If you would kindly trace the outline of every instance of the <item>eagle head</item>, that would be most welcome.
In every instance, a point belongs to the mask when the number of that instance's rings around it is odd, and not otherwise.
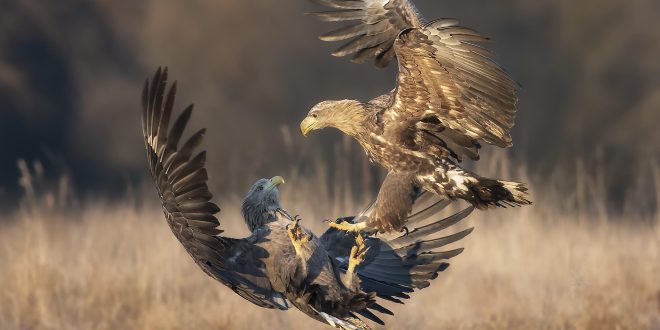
[[[360,102],[353,100],[340,100],[338,101],[324,101],[317,104],[311,109],[306,117],[300,124],[301,133],[305,136],[311,131],[328,127],[334,127],[348,134],[352,133],[363,119],[365,111]]]
[[[252,231],[270,220],[266,213],[281,209],[280,203],[278,186],[285,182],[281,176],[276,176],[270,179],[263,178],[256,181],[248,192],[241,205],[241,211],[248,228]]]

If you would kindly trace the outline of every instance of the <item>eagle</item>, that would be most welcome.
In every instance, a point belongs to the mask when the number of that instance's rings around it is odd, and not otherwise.
[[[194,132],[185,142],[180,143],[193,109],[193,105],[186,107],[171,125],[176,89],[176,82],[167,88],[168,70],[159,68],[151,80],[146,81],[142,95],[142,126],[149,170],[161,202],[165,218],[174,235],[199,267],[207,274],[250,302],[264,308],[284,310],[295,307],[310,317],[340,329],[370,329],[361,317],[384,325],[378,314],[392,315],[391,311],[381,305],[383,300],[401,303],[413,291],[427,287],[432,279],[448,267],[447,260],[463,252],[462,248],[438,251],[441,247],[460,240],[472,232],[472,227],[438,239],[432,237],[468,216],[473,208],[468,208],[436,221],[430,221],[449,203],[445,200],[435,199],[422,194],[415,197],[414,209],[407,222],[417,225],[408,235],[396,235],[389,238],[350,233],[329,227],[319,238],[301,225],[299,217],[293,217],[280,205],[279,186],[285,181],[279,176],[268,179],[259,179],[250,189],[241,205],[241,211],[250,235],[240,239],[223,236],[217,215],[220,209],[213,201],[207,182],[206,151],[197,151],[205,133],[204,129]],[[342,218],[336,221],[353,223],[361,221],[373,211],[373,203],[359,215]]]
[[[455,19],[442,19],[427,23],[409,0],[313,0],[330,8],[330,11],[311,13],[326,21],[358,21],[321,36],[324,41],[351,40],[332,54],[338,56],[353,54],[353,62],[362,63],[373,59],[377,67],[386,67],[395,56],[398,63],[397,85],[394,89],[365,103],[355,100],[324,101],[314,105],[299,126],[304,136],[311,131],[328,127],[336,128],[356,140],[363,148],[370,160],[385,167],[388,171],[377,197],[373,218],[356,226],[341,223],[338,228],[354,231],[369,228],[385,232],[402,230],[412,206],[412,196],[420,189],[432,192],[443,198],[466,200],[479,209],[530,204],[525,184],[487,178],[458,166],[464,158],[478,160],[482,142],[504,148],[513,145],[510,131],[514,124],[519,86],[493,59],[493,53],[479,44],[489,39],[471,29],[461,26]]]

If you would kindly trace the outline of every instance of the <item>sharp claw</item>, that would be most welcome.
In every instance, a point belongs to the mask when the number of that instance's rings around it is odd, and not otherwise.
[[[360,246],[363,246],[364,244],[364,239],[360,233],[358,233],[360,232],[356,233],[356,237],[355,239],[356,243]]]
[[[356,241],[356,244],[357,245],[353,246],[357,248],[356,255],[357,260],[358,258],[358,263],[361,262],[369,249],[370,248],[366,246],[365,241],[361,234],[357,233],[355,241]]]
[[[364,259],[365,258],[367,253],[369,249],[369,247],[365,248],[359,255],[358,257],[359,259],[360,264]]]

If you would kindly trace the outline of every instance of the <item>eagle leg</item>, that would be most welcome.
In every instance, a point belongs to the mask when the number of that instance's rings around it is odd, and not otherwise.
[[[344,231],[358,233],[361,231],[365,230],[367,227],[367,222],[350,223],[345,221],[342,221],[338,223],[336,222],[331,222],[330,221],[329,226],[336,229]]]
[[[345,286],[348,288],[353,288],[355,279],[356,279],[355,269],[364,259],[369,248],[365,244],[364,239],[361,234],[357,233],[355,241],[357,243],[352,248],[350,253],[347,272],[346,273],[346,281]]]

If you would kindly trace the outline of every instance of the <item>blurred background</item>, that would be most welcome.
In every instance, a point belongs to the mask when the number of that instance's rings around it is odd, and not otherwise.
[[[139,126],[139,97],[144,80],[160,65],[170,66],[171,77],[180,81],[178,107],[196,103],[193,126],[209,128],[207,142],[214,181],[223,192],[245,191],[254,178],[286,172],[290,166],[305,167],[310,157],[318,157],[329,162],[336,156],[333,145],[343,142],[338,131],[322,131],[303,140],[297,125],[312,105],[323,99],[352,98],[366,101],[393,88],[396,74],[393,67],[383,70],[328,55],[339,45],[320,42],[316,36],[333,28],[331,24],[319,22],[303,13],[323,9],[307,1],[234,0],[212,1],[152,1],[66,0],[56,1],[0,1],[0,141],[0,197],[5,205],[14,205],[19,192],[17,160],[42,161],[47,178],[67,172],[78,194],[116,197],[146,177],[143,146]],[[515,164],[525,167],[532,177],[550,178],[567,192],[575,190],[574,175],[582,169],[589,173],[600,165],[611,209],[620,210],[630,191],[651,183],[649,170],[660,154],[660,19],[660,2],[653,0],[549,1],[417,0],[417,6],[427,19],[452,17],[492,38],[500,62],[522,86],[513,149],[492,151],[510,156]],[[640,207],[655,208],[651,198]],[[353,153],[356,158],[363,157],[358,150]]]
[[[303,139],[297,126],[312,105],[324,99],[352,98],[366,101],[395,87],[395,67],[379,70],[328,55],[340,45],[320,42],[316,36],[335,28],[302,13],[323,9],[305,0],[124,1],[108,0],[0,0],[0,255],[0,329],[308,329],[322,326],[298,312],[269,311],[253,306],[201,272],[171,234],[164,220],[147,170],[140,126],[140,96],[144,81],[160,66],[169,66],[170,77],[179,81],[177,108],[197,104],[187,133],[205,126],[211,190],[220,206],[223,235],[238,237],[247,233],[239,212],[241,198],[256,178],[283,175],[288,183],[282,187],[283,205],[319,235],[327,226],[321,220],[357,213],[375,196],[384,172],[369,163],[359,145],[334,130],[321,130]],[[424,328],[471,329],[660,329],[660,35],[660,1],[654,0],[489,0],[415,0],[426,19],[453,17],[491,38],[500,62],[522,86],[513,149],[484,148],[480,162],[464,162],[482,175],[529,183],[533,206],[473,213],[460,228],[448,228],[447,234],[472,225],[477,230],[455,245],[466,249],[433,284],[402,305],[389,306],[397,315],[384,318],[390,329]],[[461,206],[454,202],[446,214]]]

